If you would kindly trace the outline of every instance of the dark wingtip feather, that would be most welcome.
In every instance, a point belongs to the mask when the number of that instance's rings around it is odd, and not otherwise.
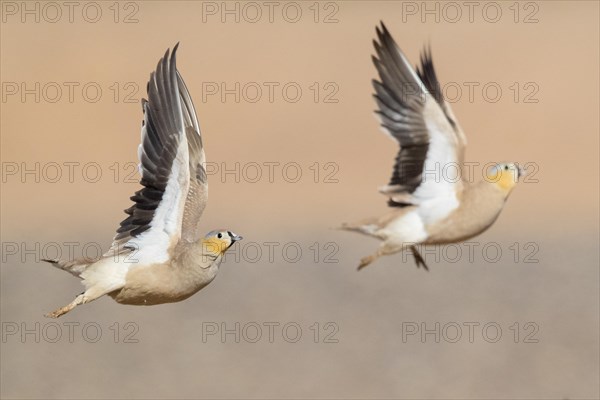
[[[173,49],[171,53],[170,62],[169,64],[173,71],[176,70],[176,54],[179,44],[179,42],[177,42]]]
[[[374,97],[378,105],[376,113],[381,119],[380,125],[400,143],[400,151],[397,156],[389,186],[394,186],[397,193],[413,193],[421,183],[421,176],[429,145],[429,137],[423,114],[423,110],[425,95],[423,85],[384,23],[380,20],[380,25],[376,27],[377,37],[372,41],[377,55],[372,57],[372,61],[377,69],[380,80],[373,79],[372,84],[375,90]],[[411,205],[400,200],[389,199],[388,206],[393,207],[403,207]],[[418,93],[414,93],[407,88],[415,85],[420,89]],[[416,167],[406,168],[412,164]]]
[[[180,113],[178,101],[177,74],[175,60],[179,42],[171,49],[167,49],[158,62],[155,71],[151,72],[147,87],[148,99],[142,99],[141,103],[144,114],[142,125],[145,133],[142,140],[142,152],[140,160],[143,170],[142,178],[139,183],[144,187],[139,190],[129,199],[136,203],[124,211],[128,216],[121,223],[113,244],[131,237],[135,237],[149,229],[155,212],[161,201],[167,185],[170,171],[176,155],[179,137],[175,133],[182,132],[183,128],[178,117]]]
[[[420,66],[417,66],[416,71],[420,79],[425,85],[427,89],[433,96],[438,104],[443,108],[444,100],[441,89],[432,58],[431,43],[429,42],[423,49],[420,55]]]
[[[380,60],[376,57],[378,56],[372,55],[371,58],[374,65],[377,66],[380,62]]]
[[[386,26],[382,20],[380,20],[380,24],[383,32],[386,36],[390,36],[389,32]]]

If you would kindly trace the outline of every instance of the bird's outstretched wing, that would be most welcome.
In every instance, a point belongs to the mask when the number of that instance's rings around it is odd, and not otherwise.
[[[379,73],[380,81],[373,80],[375,92],[374,96],[379,108],[376,112],[380,118],[382,127],[400,146],[390,182],[379,190],[389,197],[388,205],[395,206],[419,205],[424,212],[425,221],[429,218],[434,219],[448,213],[458,205],[457,194],[462,188],[462,181],[459,174],[457,179],[449,179],[456,175],[448,166],[460,168],[465,145],[464,135],[456,122],[448,104],[444,100],[440,90],[435,90],[439,85],[429,54],[423,55],[421,68],[417,73],[411,66],[383,23],[377,29],[377,38],[374,42],[376,54],[372,59]]]
[[[208,196],[208,189],[207,176],[205,167],[206,163],[206,159],[198,121],[193,103],[188,90],[179,72],[177,72],[177,80],[184,111],[184,120],[189,152],[189,167],[190,173],[189,188],[186,199],[182,224],[182,238],[189,242],[195,242],[200,238],[201,234],[199,221],[207,202]]]
[[[180,240],[193,241],[198,234],[198,222],[207,201],[207,183],[204,165],[205,159],[198,121],[189,93],[176,67],[177,44],[171,53],[167,51],[150,77],[147,88],[148,100],[142,99],[144,118],[142,123],[141,140],[138,152],[142,177],[140,182],[143,187],[130,198],[135,202],[126,212],[129,216],[122,221],[109,251],[106,255],[116,254],[126,251],[135,251],[135,260],[140,263],[160,263],[168,260],[170,251]]]
[[[418,76],[425,86],[427,90],[434,98],[444,113],[450,123],[457,138],[460,152],[457,159],[461,164],[464,160],[464,151],[467,144],[466,136],[458,122],[448,102],[444,99],[441,85],[437,77],[433,63],[430,48],[425,48],[420,57],[420,67],[417,67],[416,71]]]

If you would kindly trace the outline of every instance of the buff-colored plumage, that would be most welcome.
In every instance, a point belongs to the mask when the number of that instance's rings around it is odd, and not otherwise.
[[[78,305],[90,302],[106,294],[122,304],[149,305],[176,302],[186,299],[210,283],[216,276],[224,254],[241,237],[230,231],[213,231],[201,238],[200,217],[206,205],[208,192],[204,150],[195,110],[189,93],[176,67],[176,45],[171,55],[167,52],[160,61],[148,84],[148,100],[142,100],[144,115],[142,126],[142,141],[138,149],[142,187],[131,199],[135,204],[125,211],[129,216],[122,221],[109,251],[96,261],[78,260],[69,261],[45,260],[81,279],[86,290],[67,305],[46,315],[56,318],[70,311]]]
[[[384,216],[344,225],[342,229],[354,231],[380,239],[382,243],[375,253],[362,259],[358,269],[363,268],[382,256],[408,250],[413,253],[418,266],[428,269],[416,246],[420,244],[445,244],[463,241],[480,234],[492,225],[501,212],[508,197],[523,171],[514,163],[498,164],[489,170],[481,182],[468,182],[462,173],[458,179],[439,173],[448,170],[446,166],[456,166],[460,174],[466,146],[466,137],[456,120],[448,103],[444,100],[429,52],[425,52],[421,58],[421,66],[415,72],[383,24],[377,29],[377,39],[374,43],[377,56],[372,58],[380,76],[380,81],[374,81],[375,98],[379,108],[378,113],[383,128],[400,146],[390,183],[379,190],[389,198],[388,203],[392,210]],[[426,174],[436,171],[438,175],[430,176]]]

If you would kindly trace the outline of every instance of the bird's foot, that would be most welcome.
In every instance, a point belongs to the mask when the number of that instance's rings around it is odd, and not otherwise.
[[[59,308],[52,312],[46,313],[44,316],[48,318],[53,318],[55,319],[65,314],[71,310],[66,306],[64,307]]]
[[[361,258],[360,263],[357,269],[358,270],[360,270],[365,267],[372,263],[376,258],[375,256],[371,255],[369,256],[368,256]]]
[[[425,262],[424,258],[422,257],[414,245],[413,247],[412,245],[411,250],[412,252],[416,262],[418,269],[422,264],[423,268],[427,271],[429,271],[429,269]]]
[[[61,307],[52,312],[45,314],[45,317],[52,318],[57,318],[67,313],[77,306],[78,305],[82,304],[88,301],[87,299],[86,301],[85,293],[81,293],[80,295],[76,296],[76,298],[69,304],[63,307]]]

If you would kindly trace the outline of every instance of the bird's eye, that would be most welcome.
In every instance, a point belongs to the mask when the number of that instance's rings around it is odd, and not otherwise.
[[[505,165],[504,169],[507,170],[509,169],[508,165]]]
[[[222,238],[222,234],[220,233],[219,232],[217,236],[220,240]]]

